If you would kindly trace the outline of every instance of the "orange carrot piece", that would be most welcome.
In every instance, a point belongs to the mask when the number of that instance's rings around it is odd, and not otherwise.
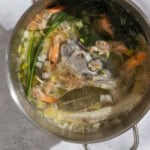
[[[53,97],[51,97],[44,95],[46,96],[41,97],[41,99],[40,100],[44,102],[51,103],[56,103],[57,101],[57,99]]]
[[[148,55],[146,52],[140,52],[138,53],[127,61],[124,65],[124,68],[128,70],[136,68],[137,66],[141,64],[147,59]]]
[[[111,51],[119,54],[124,54],[128,56],[129,54],[129,50],[126,45],[122,42],[118,42],[112,41],[114,42],[109,42]]]
[[[40,87],[37,87],[33,88],[33,89],[32,93],[34,97],[40,101],[46,102],[49,103],[56,103],[57,101],[57,99],[51,96],[49,96],[44,93],[43,92]]]

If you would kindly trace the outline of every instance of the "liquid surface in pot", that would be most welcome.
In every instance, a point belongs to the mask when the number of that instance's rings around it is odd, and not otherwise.
[[[33,19],[28,25],[22,37],[20,45],[18,49],[18,77],[26,95],[28,100],[36,107],[38,113],[61,128],[75,132],[95,132],[101,128],[104,128],[108,126],[114,126],[122,122],[122,116],[127,116],[130,111],[136,107],[149,84],[149,79],[150,73],[148,45],[141,27],[129,13],[125,10],[111,1],[99,0],[90,0],[86,1],[82,0],[77,0],[73,2],[67,1],[62,1],[51,7],[44,10],[38,14]]]

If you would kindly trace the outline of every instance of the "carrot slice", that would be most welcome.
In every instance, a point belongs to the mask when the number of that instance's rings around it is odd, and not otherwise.
[[[53,97],[51,97],[44,95],[46,96],[41,97],[41,99],[40,100],[44,102],[51,103],[56,103],[57,101],[57,99]]]
[[[109,42],[111,51],[119,54],[124,54],[129,55],[129,50],[126,45],[122,42],[120,42],[116,41],[118,42],[114,41],[113,42]]]
[[[124,68],[128,70],[136,68],[137,66],[141,64],[147,59],[148,55],[146,52],[140,52],[138,53],[127,61],[124,65]]]
[[[46,95],[41,89],[40,87],[37,87],[33,88],[33,89],[32,93],[34,97],[40,101],[46,102],[49,103],[56,103],[57,101],[57,99],[55,97]]]

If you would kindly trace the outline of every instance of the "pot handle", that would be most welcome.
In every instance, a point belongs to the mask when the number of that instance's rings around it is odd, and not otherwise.
[[[139,134],[138,130],[137,125],[135,125],[132,130],[133,130],[133,133],[134,141],[133,145],[130,150],[137,150],[139,143]],[[83,146],[84,150],[90,150],[89,146],[87,145],[89,144],[83,144]]]
[[[133,145],[130,150],[137,150],[139,143],[139,134],[137,125],[136,124],[133,128],[133,131],[134,141]]]

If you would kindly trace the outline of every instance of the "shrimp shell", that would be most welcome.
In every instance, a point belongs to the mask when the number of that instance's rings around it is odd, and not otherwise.
[[[58,6],[48,9],[44,10],[38,14],[36,15],[35,19],[32,20],[27,27],[27,29],[32,30],[44,30],[47,26],[47,22],[50,17],[54,14],[63,10],[65,8],[62,6]]]

